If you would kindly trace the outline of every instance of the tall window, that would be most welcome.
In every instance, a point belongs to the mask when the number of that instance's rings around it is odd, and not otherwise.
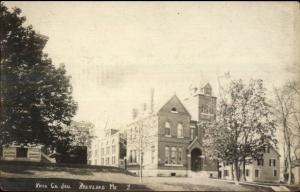
[[[176,163],[177,154],[176,153],[177,151],[175,147],[172,147],[171,150],[171,164],[176,164],[177,162]]]
[[[129,162],[132,163],[133,161],[133,152],[134,151],[130,150]]]
[[[276,166],[276,161],[277,160],[273,159],[273,166]]]
[[[104,148],[101,148],[101,156],[105,155],[104,154]]]
[[[182,162],[182,148],[178,148],[178,159],[177,157],[178,161],[178,164],[181,164]]]
[[[247,177],[250,176],[250,172],[249,169],[246,169],[246,175]]]
[[[115,154],[116,152],[116,145],[113,145],[112,148],[112,154]]]
[[[165,122],[165,135],[171,136],[169,135],[171,135],[170,130],[170,123],[169,122]]]
[[[104,158],[101,158],[101,165],[104,165]]]
[[[165,164],[170,164],[170,154],[169,147],[165,147]]]
[[[151,146],[151,163],[154,163],[155,153],[155,147],[153,146]]]
[[[224,175],[225,177],[228,176],[228,170],[224,170]]]
[[[255,177],[259,177],[259,170],[256,169],[255,172]]]
[[[137,161],[137,155],[136,157],[137,153],[136,155],[136,150],[133,150],[133,162],[136,163]]]
[[[177,126],[177,137],[183,137],[183,127],[181,123],[180,122]]]
[[[258,159],[257,161],[257,165],[260,166],[264,166],[264,159]]]
[[[110,152],[110,147],[106,147],[106,154],[108,155]]]
[[[192,127],[191,130],[191,139],[194,139],[194,134],[195,128]]]
[[[113,156],[112,159],[112,164],[114,165],[116,163],[115,160],[115,156]]]
[[[277,170],[274,170],[274,176],[277,176]]]

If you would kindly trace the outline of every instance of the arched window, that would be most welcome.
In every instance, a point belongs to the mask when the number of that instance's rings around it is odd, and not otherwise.
[[[174,106],[171,110],[172,113],[177,113],[177,110]]]
[[[177,137],[183,137],[183,127],[181,123],[180,122],[177,126]]]
[[[165,122],[165,135],[170,136],[171,135],[170,132],[171,126],[170,128],[170,123],[169,122]]]

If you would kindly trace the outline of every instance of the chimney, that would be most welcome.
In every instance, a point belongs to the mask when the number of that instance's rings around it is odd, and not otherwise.
[[[154,111],[154,88],[151,88],[150,102],[150,113],[151,115]]]

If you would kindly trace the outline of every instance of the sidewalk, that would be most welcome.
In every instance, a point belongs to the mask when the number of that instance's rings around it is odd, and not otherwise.
[[[256,186],[268,188],[272,189],[274,191],[298,191],[300,190],[300,186],[288,185],[289,184],[277,183],[270,183],[254,182],[239,182],[239,184],[243,185]],[[218,179],[218,180],[230,183],[235,183],[234,181],[230,180]]]

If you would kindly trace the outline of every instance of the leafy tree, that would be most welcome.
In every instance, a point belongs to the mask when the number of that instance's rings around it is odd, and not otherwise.
[[[26,18],[21,15],[21,9],[13,8],[11,12],[2,1],[0,5],[1,47],[1,117],[0,121],[1,125],[1,133],[0,144],[12,143],[13,142],[20,144],[38,143],[47,146],[55,147],[59,144],[70,142],[70,133],[63,131],[62,127],[69,124],[76,111],[77,106],[72,97],[72,88],[70,82],[70,77],[66,75],[65,65],[61,65],[57,68],[53,65],[51,60],[47,55],[43,53],[43,49],[48,39],[48,38],[35,32],[31,26],[25,27],[24,25]]]
[[[276,145],[277,141],[275,138],[275,121],[273,118],[270,105],[267,103],[265,94],[266,90],[263,86],[263,80],[250,80],[248,85],[244,84],[242,80],[232,80],[230,83],[229,89],[222,94],[225,97],[220,99],[218,111],[217,120],[215,123],[207,125],[204,142],[211,149],[214,156],[233,165],[235,171],[234,174],[235,181],[240,181],[240,166],[243,166],[243,179],[245,179],[245,166],[248,162],[247,159],[260,159],[264,150],[269,145]]]

